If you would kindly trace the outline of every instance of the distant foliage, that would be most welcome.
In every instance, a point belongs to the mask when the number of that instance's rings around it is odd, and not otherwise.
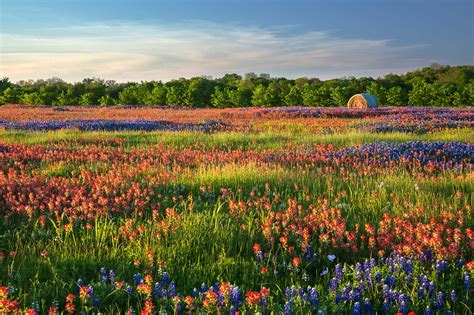
[[[43,80],[30,80],[13,83],[7,78],[0,79],[0,104],[59,105],[156,105],[223,108],[230,107],[265,107],[288,106],[325,107],[345,106],[349,98],[354,94],[366,92],[376,95],[381,105],[396,106],[421,106],[462,107],[474,105],[474,66],[447,66],[433,65],[402,75],[388,74],[382,78],[363,77],[359,78],[351,77],[322,81],[316,78],[300,78],[292,80],[284,78],[273,78],[268,74],[247,73],[243,76],[235,74],[227,74],[220,78],[214,79],[205,76],[186,79],[182,78],[164,83],[160,81],[118,83],[111,80],[106,81],[98,78],[87,78],[80,82],[67,83],[58,78]]]

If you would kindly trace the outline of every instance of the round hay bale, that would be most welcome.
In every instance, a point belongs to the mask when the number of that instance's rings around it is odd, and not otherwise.
[[[348,108],[377,108],[379,104],[377,99],[373,94],[367,93],[362,93],[360,94],[356,94],[352,96],[349,100],[347,104]]]

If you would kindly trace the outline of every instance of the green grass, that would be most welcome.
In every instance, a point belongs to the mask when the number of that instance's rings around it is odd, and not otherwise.
[[[445,130],[426,134],[410,134],[398,132],[388,133],[376,133],[360,132],[356,130],[341,133],[325,134],[296,133],[281,131],[268,131],[257,133],[232,132],[207,134],[198,132],[140,132],[136,131],[118,132],[84,132],[72,130],[64,130],[49,132],[9,131],[0,131],[0,141],[7,143],[42,144],[67,143],[73,147],[78,145],[91,144],[101,141],[111,144],[111,140],[123,140],[125,146],[138,147],[145,147],[151,145],[167,145],[176,148],[190,146],[197,144],[209,148],[215,146],[219,147],[226,146],[232,148],[255,149],[275,149],[286,147],[290,144],[306,145],[329,144],[341,146],[382,141],[402,142],[407,141],[453,141],[470,142],[474,137],[474,130],[466,128],[462,129]]]

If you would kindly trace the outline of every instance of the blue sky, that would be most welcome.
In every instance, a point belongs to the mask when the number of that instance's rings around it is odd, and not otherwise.
[[[175,0],[171,1],[131,0],[48,0],[0,0],[0,76],[8,76],[12,80],[44,78],[57,76],[69,81],[77,81],[92,76],[121,81],[162,80],[203,75],[219,76],[233,72],[243,74],[250,71],[293,78],[305,76],[325,79],[346,76],[380,76],[387,73],[399,73],[436,63],[455,65],[474,64],[474,1],[468,0],[297,0],[289,1],[275,0]]]

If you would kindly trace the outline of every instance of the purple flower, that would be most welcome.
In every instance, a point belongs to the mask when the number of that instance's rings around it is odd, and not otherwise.
[[[291,301],[285,303],[283,311],[284,311],[284,315],[291,315],[292,313],[293,302]]]
[[[165,285],[168,281],[169,279],[169,274],[165,272],[163,272],[162,275],[161,285]]]
[[[360,315],[361,313],[361,306],[359,302],[355,302],[353,308],[353,315]]]
[[[456,302],[457,300],[457,295],[455,291],[453,290],[452,289],[450,296],[450,297],[452,301],[452,302]]]
[[[172,281],[169,286],[168,292],[168,296],[171,298],[176,296],[176,283],[173,281]]]
[[[313,259],[314,255],[313,257],[314,252],[313,254],[313,248],[311,244],[307,247],[305,258],[306,260],[310,260]]]
[[[372,307],[371,302],[369,298],[366,298],[364,301],[364,306],[365,312],[369,313],[369,315],[372,311]]]
[[[332,278],[330,281],[329,287],[329,291],[334,292],[336,292],[338,288],[338,280],[336,278]]]
[[[133,277],[134,280],[136,285],[140,284],[142,280],[142,275],[140,274],[134,274]]]
[[[115,272],[112,270],[110,270],[109,273],[109,279],[111,283],[114,283],[115,281]]]
[[[466,270],[466,272],[464,272],[464,276],[463,283],[466,290],[468,290],[470,288],[471,284],[471,279],[469,274]]]
[[[390,310],[390,302],[388,300],[384,300],[383,305],[382,303],[382,308],[385,313],[388,313]]]
[[[337,280],[342,281],[343,273],[343,269],[341,265],[339,264],[338,263],[335,267],[335,275],[336,279],[339,279]]]
[[[424,299],[425,297],[425,290],[423,288],[419,288],[417,292],[418,299]]]
[[[313,288],[309,287],[308,290],[307,290],[310,296],[310,304],[312,308],[316,308],[317,307],[319,302],[319,297],[316,288]]]
[[[442,309],[444,306],[445,298],[443,292],[440,291],[436,296],[434,303],[435,305],[435,309]]]
[[[238,306],[242,301],[242,294],[240,289],[236,286],[235,287],[231,287],[230,292],[230,300],[232,304],[233,305]]]

